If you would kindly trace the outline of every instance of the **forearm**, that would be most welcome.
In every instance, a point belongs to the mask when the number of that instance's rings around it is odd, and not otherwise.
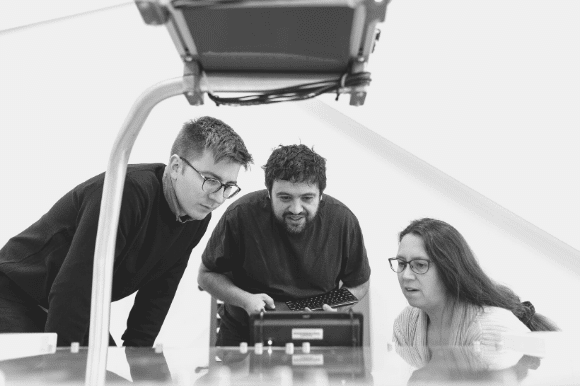
[[[344,285],[344,287],[348,289],[359,301],[363,299],[366,295],[369,289],[369,281],[366,282],[358,286],[353,287]]]
[[[127,321],[127,328],[122,337],[125,346],[152,347],[160,331],[171,305],[184,272],[187,266],[187,259],[185,256],[166,272],[155,280],[151,281],[140,288],[137,293],[135,300]]]
[[[369,288],[369,281],[368,281],[358,286],[345,286],[347,285],[340,286],[348,289],[359,301],[362,300],[367,293]],[[334,309],[327,305],[323,305],[323,310],[328,311],[339,311],[344,312],[350,310],[356,305],[354,304],[344,306],[340,306]]]
[[[198,285],[214,297],[226,303],[246,309],[248,299],[251,294],[236,286],[229,277],[224,274],[209,271],[201,265],[198,275]]]

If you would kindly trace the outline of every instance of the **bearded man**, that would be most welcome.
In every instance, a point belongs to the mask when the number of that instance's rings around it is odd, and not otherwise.
[[[199,286],[224,303],[220,310],[221,322],[216,342],[216,346],[235,346],[242,342],[249,342],[249,314],[279,309],[285,306],[283,302],[323,294],[343,286],[347,288],[360,300],[367,294],[369,283],[370,269],[362,234],[357,218],[342,202],[322,193],[326,187],[326,160],[303,144],[277,147],[264,165],[266,189],[249,193],[229,206],[215,228],[203,254],[198,276]],[[333,310],[328,304],[322,308],[327,311]],[[340,307],[344,311],[350,307]]]

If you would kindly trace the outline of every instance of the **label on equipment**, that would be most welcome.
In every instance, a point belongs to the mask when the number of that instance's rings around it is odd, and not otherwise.
[[[323,340],[323,328],[292,328],[292,340]]]
[[[323,354],[298,354],[292,356],[292,365],[299,366],[319,366],[324,365],[324,358]]]

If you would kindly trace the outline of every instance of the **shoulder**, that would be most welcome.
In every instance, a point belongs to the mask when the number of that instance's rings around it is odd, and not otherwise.
[[[401,312],[396,319],[396,321],[400,321],[405,322],[409,321],[416,320],[418,319],[422,311],[418,308],[410,306],[406,306]]]
[[[124,207],[132,206],[141,207],[146,207],[157,201],[158,196],[163,194],[163,185],[162,180],[165,164],[130,164],[127,168],[123,194]]]
[[[138,165],[128,165],[126,173],[123,191],[123,196],[132,195],[135,191],[154,190],[159,189],[161,178],[165,165],[161,164],[140,164]],[[100,202],[104,185],[105,173],[101,173],[76,186],[71,192],[75,200],[78,202],[88,203],[94,201]]]
[[[126,174],[125,187],[132,188],[143,190],[154,190],[156,191],[162,187],[162,178],[165,165],[160,163],[153,164],[136,164],[128,165]]]
[[[321,210],[324,214],[324,215],[334,219],[341,219],[347,221],[358,224],[358,220],[353,212],[343,203],[337,199],[327,194],[323,194],[321,205]]]
[[[487,306],[479,313],[478,319],[483,328],[494,328],[513,329],[523,331],[529,330],[511,311],[503,308]]]
[[[329,195],[324,193],[322,196],[322,201],[326,207],[328,207],[337,210],[342,210],[350,212],[350,209],[343,203],[337,199]]]
[[[492,344],[498,343],[501,339],[501,334],[511,332],[529,332],[530,330],[510,311],[506,309],[498,307],[485,306],[479,313],[476,319],[478,325],[481,331],[481,337],[482,343],[486,342]]]
[[[269,208],[268,203],[267,189],[262,190],[256,191],[245,194],[229,205],[225,212],[227,216],[228,215],[241,212],[258,210],[260,209],[264,210]]]

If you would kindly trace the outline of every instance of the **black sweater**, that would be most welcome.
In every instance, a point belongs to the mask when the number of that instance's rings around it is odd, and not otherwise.
[[[0,269],[38,304],[48,310],[45,332],[58,332],[58,345],[68,345],[72,342],[86,342],[90,319],[90,309],[95,242],[104,180],[103,173],[79,185],[60,199],[48,212],[26,230],[11,239],[0,251]],[[127,322],[127,329],[123,335],[124,346],[152,346],[163,323],[189,259],[191,251],[198,243],[206,231],[211,215],[200,221],[178,222],[171,211],[163,193],[162,176],[166,165],[160,164],[128,165],[123,195],[116,245],[113,277],[112,302],[138,291],[135,301]]]

